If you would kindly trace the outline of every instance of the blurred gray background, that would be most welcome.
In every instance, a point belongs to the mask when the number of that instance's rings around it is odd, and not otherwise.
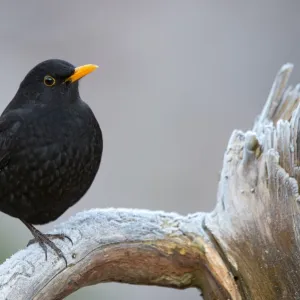
[[[300,1],[258,0],[253,1],[177,0],[147,0],[39,1],[28,0],[24,1],[2,1],[0,5],[0,77],[1,87],[0,110],[4,108],[14,95],[22,78],[36,63],[49,58],[63,58],[75,64],[95,63],[101,67],[96,72],[81,81],[81,96],[90,104],[100,123],[104,134],[104,150],[102,164],[96,180],[86,196],[76,205],[67,211],[57,222],[61,221],[81,210],[96,207],[126,207],[173,211],[183,214],[198,211],[210,211],[215,206],[218,178],[222,165],[222,156],[233,128],[248,129],[263,106],[276,73],[283,63],[290,62],[295,64],[292,80],[294,84],[300,81],[300,27],[299,23]],[[199,292],[193,289],[180,291],[164,288],[133,286],[110,283],[85,288],[70,296],[67,300],[86,299],[133,299],[199,299]],[[22,222],[0,213],[1,262],[26,244],[32,236]],[[54,227],[52,223],[38,228],[45,231]]]

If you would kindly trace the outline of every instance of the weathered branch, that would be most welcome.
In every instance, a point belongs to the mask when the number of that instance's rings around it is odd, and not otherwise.
[[[177,214],[137,210],[115,209],[94,210],[80,213],[65,223],[58,226],[55,231],[66,233],[73,239],[74,245],[67,241],[56,241],[68,259],[68,267],[54,255],[49,255],[47,263],[41,249],[37,245],[33,245],[15,254],[0,267],[0,299],[14,300],[61,299],[83,286],[110,281],[163,286],[177,288],[195,287],[201,289],[205,299],[260,299],[264,300],[283,299],[300,299],[300,214],[299,207],[300,153],[299,124],[300,114],[300,85],[286,89],[286,85],[293,66],[287,63],[277,75],[266,104],[251,132],[234,131],[230,139],[224,158],[223,168],[219,185],[217,204],[215,210],[209,214],[199,213],[183,217]]]
[[[176,288],[198,287],[202,286],[205,293],[205,286],[213,285],[219,288],[212,295],[222,295],[237,294],[235,283],[217,252],[206,239],[206,235],[202,228],[204,214],[199,213],[185,217],[175,214],[137,210],[115,209],[97,209],[80,213],[64,224],[57,226],[56,232],[62,231],[71,237],[74,243],[57,241],[57,245],[61,248],[69,261],[66,269],[63,260],[58,259],[56,255],[49,255],[47,263],[43,252],[38,245],[33,245],[15,254],[0,267],[0,299],[14,300],[33,299],[61,299],[80,288],[84,286],[104,282],[114,281],[135,284],[142,284],[164,286]]]

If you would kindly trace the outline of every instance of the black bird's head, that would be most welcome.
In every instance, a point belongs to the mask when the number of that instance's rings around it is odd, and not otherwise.
[[[92,64],[76,67],[66,61],[58,59],[50,59],[40,63],[30,70],[21,83],[16,95],[6,109],[6,110],[11,109],[20,108],[27,104],[40,104],[44,105],[53,104],[67,104],[80,100],[78,80],[95,70],[97,66]]]

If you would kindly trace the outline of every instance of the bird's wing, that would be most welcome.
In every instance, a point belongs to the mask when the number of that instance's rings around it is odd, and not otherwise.
[[[2,115],[0,118],[0,171],[8,164],[10,157],[10,156],[15,149],[15,143],[17,139],[18,133],[19,130],[22,124],[22,119],[19,114],[13,113],[7,113],[9,114]]]

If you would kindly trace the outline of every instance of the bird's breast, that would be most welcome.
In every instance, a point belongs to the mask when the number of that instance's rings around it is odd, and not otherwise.
[[[6,208],[1,207],[1,200],[0,205],[1,210],[17,217],[20,211],[24,219],[34,224],[41,224],[40,219],[45,223],[55,219],[84,195],[91,185],[99,168],[102,152],[102,134],[99,126],[94,116],[87,111],[82,113],[69,110],[49,113],[27,124],[18,135],[16,145],[8,163],[0,173],[0,182],[1,186],[0,199],[6,199]]]

